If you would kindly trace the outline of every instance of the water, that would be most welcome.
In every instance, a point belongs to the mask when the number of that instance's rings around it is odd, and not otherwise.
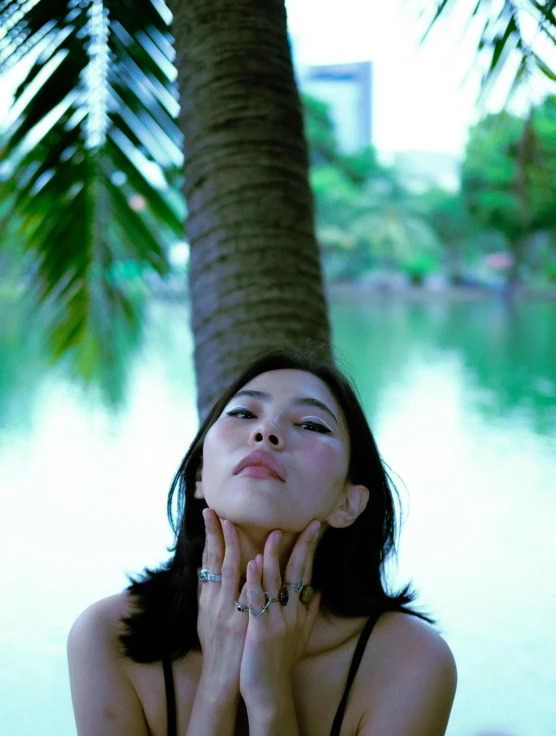
[[[556,305],[540,303],[507,306],[497,302],[366,302],[356,299],[333,306],[333,325],[341,357],[354,376],[384,458],[403,480],[398,483],[405,511],[398,579],[413,579],[423,604],[437,619],[457,658],[460,682],[448,736],[553,736],[556,732],[556,655],[554,567],[556,552]],[[66,633],[78,613],[92,601],[123,588],[126,573],[161,561],[171,540],[165,516],[165,495],[172,476],[196,428],[192,347],[184,308],[159,304],[153,310],[144,346],[132,369],[129,386],[116,416],[68,382],[63,368],[46,371],[39,344],[31,332],[21,333],[3,323],[0,376],[0,550],[2,565],[0,621],[0,733],[12,736],[69,736],[74,734],[65,655]]]

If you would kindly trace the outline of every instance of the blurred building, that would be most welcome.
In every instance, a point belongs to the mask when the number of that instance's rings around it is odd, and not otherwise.
[[[353,153],[365,146],[372,145],[372,63],[367,61],[358,63],[333,64],[314,66],[298,66],[296,71],[299,85],[302,91],[329,104],[331,118],[334,125],[338,144],[344,153]]]
[[[371,61],[321,65],[302,64],[303,50],[302,39],[289,36],[297,84],[301,91],[327,103],[339,146],[344,153],[353,153],[365,146],[372,145],[373,93],[373,65]],[[393,168],[398,179],[407,189],[415,193],[420,193],[434,187],[456,193],[460,189],[461,175],[461,156],[443,152],[411,150],[399,151],[386,151],[378,150],[377,154],[381,164]]]

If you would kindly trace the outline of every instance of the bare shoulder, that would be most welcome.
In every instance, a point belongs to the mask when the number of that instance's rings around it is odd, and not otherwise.
[[[409,614],[399,613],[387,613],[382,615],[376,626],[376,640],[383,646],[388,648],[393,666],[402,664],[404,668],[415,667],[425,664],[435,668],[447,669],[455,674],[455,661],[447,643],[433,627],[418,617]]]
[[[102,638],[107,644],[110,640],[115,645],[121,629],[120,618],[130,613],[130,603],[129,596],[123,592],[97,601],[84,610],[78,617],[70,629],[68,644],[70,646],[91,635]]]
[[[429,624],[412,615],[400,613],[388,613],[381,616],[369,641],[363,662],[365,677],[361,677],[360,699],[362,717],[357,733],[363,736],[386,736],[410,733],[414,736],[442,736],[445,732],[456,689],[457,675],[455,660],[447,643]]]
[[[131,612],[130,598],[124,592],[100,600],[92,604],[81,613],[71,627],[68,637],[68,656],[71,670],[72,661],[77,657],[89,656],[101,651],[103,657],[112,661],[114,666],[123,664],[122,650],[118,638],[122,630],[121,618]]]
[[[118,636],[121,631],[120,618],[130,612],[129,596],[122,593],[99,601],[90,606],[77,618],[70,631],[68,639],[68,657],[72,698],[77,728],[78,736],[94,736],[101,734],[116,736],[133,733],[138,736],[147,735],[148,731],[141,704],[134,687],[127,675]]]

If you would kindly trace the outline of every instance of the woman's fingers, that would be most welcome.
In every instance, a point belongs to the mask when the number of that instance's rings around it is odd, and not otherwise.
[[[221,568],[222,578],[222,591],[224,594],[237,599],[240,577],[240,554],[239,539],[236,527],[233,523],[227,520],[223,520],[222,525],[225,547],[225,551],[223,561]]]
[[[271,594],[272,598],[277,596],[282,586],[282,581],[279,563],[279,557],[280,543],[282,536],[282,531],[276,530],[270,533],[265,544],[264,553],[262,561],[263,571],[263,589]]]
[[[286,570],[285,579],[288,583],[294,583],[299,579],[303,579],[305,584],[309,584],[313,561],[320,528],[320,522],[313,520],[300,535],[291,554]]]
[[[215,693],[227,693],[234,697],[239,694],[239,683],[241,662],[248,622],[247,616],[237,613],[235,604],[237,589],[239,543],[234,525],[229,521],[221,520],[213,509],[208,508],[203,510],[206,529],[206,540],[203,558],[203,566],[213,575],[222,576],[221,580],[212,578],[201,584],[197,622],[197,628],[203,656],[203,677],[211,686]]]
[[[265,606],[267,601],[267,597],[263,591],[262,582],[263,563],[261,555],[257,555],[256,559],[248,562],[246,574],[246,596],[247,604],[250,609],[250,614],[257,616]]]
[[[306,584],[310,584],[312,580],[314,562],[317,546],[325,530],[325,528],[319,522],[313,533],[309,546],[304,573],[301,577],[303,578]]]
[[[246,582],[247,590],[251,587],[258,592],[257,589],[262,587],[261,574],[261,570],[260,561],[257,559],[250,561],[247,566]]]
[[[315,591],[309,603],[305,605],[306,615],[303,625],[304,634],[308,642],[310,633],[320,608],[320,604],[322,595],[320,591]]]
[[[205,521],[206,531],[206,537],[205,550],[203,556],[203,567],[213,574],[221,574],[224,555],[224,543],[220,519],[212,509],[207,508],[203,510],[203,516]]]

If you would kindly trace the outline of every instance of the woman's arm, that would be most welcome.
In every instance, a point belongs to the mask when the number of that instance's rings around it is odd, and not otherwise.
[[[239,702],[239,691],[234,695],[221,694],[214,691],[213,682],[208,678],[201,677],[197,690],[191,714],[187,727],[186,736],[232,736],[234,732]]]
[[[282,736],[286,734],[290,736],[299,736],[298,723],[294,705],[293,693],[290,685],[281,692],[277,692],[275,698],[271,701],[264,701],[251,700],[247,705],[249,725],[249,732],[254,736]]]
[[[78,736],[149,736],[149,731],[137,693],[123,670],[115,628],[119,619],[121,604],[121,596],[112,596],[94,604],[84,611],[73,625],[68,638],[68,655],[71,692]]]

